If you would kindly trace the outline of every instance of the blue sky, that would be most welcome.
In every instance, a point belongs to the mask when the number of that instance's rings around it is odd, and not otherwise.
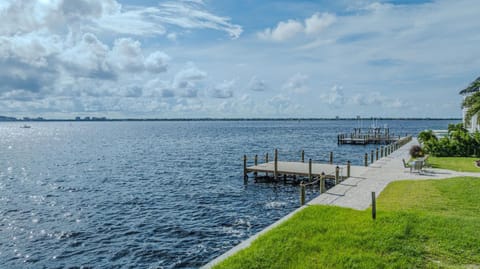
[[[198,0],[168,1],[74,0],[0,1],[0,115],[66,118],[85,116],[167,118],[200,117],[356,117],[461,117],[461,97],[457,93],[480,75],[480,26],[478,0],[404,1],[253,1]]]

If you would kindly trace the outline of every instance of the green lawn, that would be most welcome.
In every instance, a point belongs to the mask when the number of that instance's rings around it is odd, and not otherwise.
[[[439,168],[446,169],[463,172],[480,172],[480,168],[476,167],[474,161],[479,160],[480,158],[466,157],[429,157],[427,161],[433,168]]]
[[[377,221],[372,221],[370,210],[362,211],[330,206],[311,206],[301,211],[291,219],[258,239],[248,248],[231,257],[215,268],[400,268],[463,268],[467,267],[478,268],[480,264],[480,178],[456,178],[444,180],[402,181],[391,183],[377,200]]]

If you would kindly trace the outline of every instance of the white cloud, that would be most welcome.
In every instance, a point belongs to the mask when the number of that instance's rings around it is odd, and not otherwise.
[[[303,25],[299,22],[295,20],[289,20],[285,22],[279,22],[277,26],[273,29],[267,28],[262,32],[258,33],[259,38],[266,40],[280,41],[284,41],[290,39],[294,37],[303,31]]]
[[[316,35],[335,22],[336,18],[336,16],[329,13],[325,13],[321,14],[319,13],[315,13],[309,18],[305,19],[305,33],[309,35]]]
[[[345,102],[345,97],[341,86],[335,85],[327,92],[329,93],[325,94],[322,94],[320,97],[323,102],[325,102],[330,105],[337,107],[344,104]]]
[[[147,70],[153,73],[158,73],[167,71],[168,63],[170,59],[170,57],[166,54],[165,53],[160,51],[157,51],[152,53],[146,58],[145,62],[145,66]]]
[[[307,84],[308,76],[304,74],[298,73],[296,73],[296,74],[292,76],[284,83],[282,88],[286,91],[294,93],[301,94],[307,93],[308,89]]]
[[[325,13],[321,14],[317,12],[310,17],[305,19],[304,24],[296,20],[287,20],[286,22],[280,21],[274,29],[268,28],[263,31],[258,33],[257,35],[260,39],[280,42],[283,41],[289,40],[295,37],[300,34],[305,34],[309,36],[318,36],[318,34],[335,22],[336,16],[329,13]]]
[[[408,102],[403,101],[399,98],[391,98],[383,95],[379,92],[374,91],[361,93],[356,94],[351,97],[350,102],[355,105],[366,106],[380,107],[401,108],[408,107]]]
[[[259,92],[267,90],[267,85],[265,81],[263,80],[258,79],[256,76],[253,76],[246,87],[250,90]]]
[[[225,99],[234,97],[234,88],[236,83],[234,79],[229,81],[225,81],[214,86],[215,87],[210,90],[210,95],[215,98]]]
[[[207,77],[207,73],[199,69],[192,63],[188,63],[186,67],[178,72],[175,76],[174,81],[173,79],[172,87],[176,89],[180,89],[191,88],[196,86],[197,82],[201,81]]]
[[[140,72],[144,70],[144,57],[142,51],[140,42],[129,38],[122,38],[115,40],[114,45],[111,52],[109,60],[119,69],[129,72]]]
[[[167,39],[169,39],[171,41],[176,41],[178,36],[177,33],[173,32],[171,32],[167,34]]]
[[[179,1],[173,2],[169,2],[161,3],[154,13],[152,12],[149,17],[160,22],[166,23],[188,29],[213,29],[227,32],[232,38],[238,38],[243,31],[241,26],[230,23],[229,18],[217,16],[207,11],[203,8],[203,1]]]
[[[86,33],[77,44],[69,48],[67,48],[60,53],[58,59],[62,67],[68,70],[74,76],[93,77],[101,79],[110,79],[116,76],[112,66],[107,60],[109,52],[108,46],[99,41],[95,35],[90,33]]]

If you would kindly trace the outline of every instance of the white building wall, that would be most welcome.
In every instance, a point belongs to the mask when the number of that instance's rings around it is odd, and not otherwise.
[[[462,111],[463,123],[464,127],[470,132],[480,131],[480,126],[478,123],[479,114],[478,113],[473,116],[472,117],[470,121],[469,127],[467,128],[466,116],[467,110],[465,107]],[[464,98],[465,99],[468,95],[465,95]]]
[[[480,127],[478,123],[478,115],[479,117],[478,113],[473,116],[472,116],[469,129],[470,132],[480,131]]]

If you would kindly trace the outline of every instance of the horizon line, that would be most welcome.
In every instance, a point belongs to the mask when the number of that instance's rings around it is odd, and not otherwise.
[[[191,118],[115,118],[97,117],[65,119],[47,118],[38,117],[34,118],[27,117],[19,118],[0,116],[0,121],[23,122],[48,121],[78,122],[93,121],[294,121],[303,120],[307,121],[322,120],[462,120],[461,118],[429,117],[364,117],[360,118],[356,117],[347,117],[343,118],[339,117],[332,117],[318,118],[314,117],[308,118],[297,117],[279,118],[251,118],[247,117],[243,118],[219,118],[213,117]]]

